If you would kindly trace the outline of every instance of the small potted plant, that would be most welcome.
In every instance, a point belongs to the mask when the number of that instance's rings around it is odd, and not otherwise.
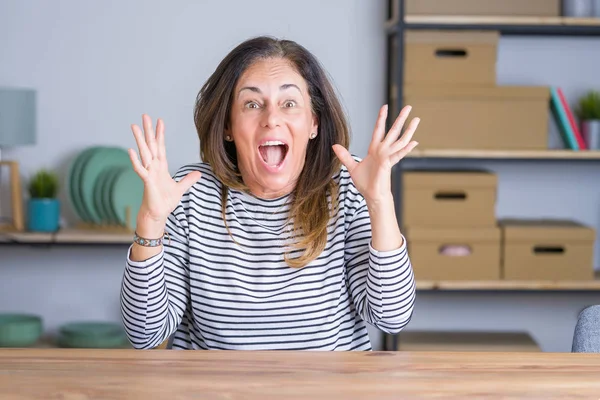
[[[42,169],[33,176],[29,183],[29,193],[30,197],[28,205],[28,230],[39,232],[55,232],[59,229],[60,209],[60,201],[56,198],[58,190],[59,182],[56,174],[48,170]]]
[[[586,95],[580,98],[577,110],[577,114],[581,124],[581,130],[583,138],[588,148],[592,150],[600,150],[600,92],[596,91],[589,91]]]

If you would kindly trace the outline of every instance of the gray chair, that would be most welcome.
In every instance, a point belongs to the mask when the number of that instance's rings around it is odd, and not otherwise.
[[[577,353],[600,353],[600,305],[594,305],[585,308],[580,312],[574,331],[572,346],[572,352]]]

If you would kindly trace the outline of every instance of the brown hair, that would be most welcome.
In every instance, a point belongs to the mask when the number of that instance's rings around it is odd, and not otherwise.
[[[247,40],[236,47],[225,57],[202,87],[198,94],[194,111],[194,118],[201,145],[201,156],[211,167],[223,186],[221,196],[223,219],[227,227],[225,208],[228,189],[248,190],[238,170],[235,144],[224,141],[224,129],[229,125],[233,93],[239,79],[246,69],[256,61],[269,58],[282,58],[289,61],[307,83],[313,113],[318,120],[318,136],[309,142],[304,166],[293,192],[289,218],[294,221],[292,236],[298,240],[291,246],[297,251],[304,250],[297,259],[285,254],[286,263],[293,267],[301,267],[316,259],[326,246],[328,225],[330,214],[328,194],[332,203],[331,213],[337,212],[338,189],[332,179],[341,166],[331,147],[336,143],[349,148],[349,133],[345,115],[326,73],[316,58],[306,49],[293,41],[262,36]]]

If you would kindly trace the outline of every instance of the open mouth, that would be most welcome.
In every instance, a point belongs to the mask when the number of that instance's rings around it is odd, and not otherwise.
[[[268,166],[273,167],[279,167],[284,161],[288,151],[289,147],[288,145],[280,141],[267,141],[260,145],[259,146],[259,151],[261,156],[263,160]]]

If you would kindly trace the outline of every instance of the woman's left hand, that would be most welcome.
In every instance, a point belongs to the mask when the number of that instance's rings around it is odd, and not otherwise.
[[[417,146],[418,142],[411,140],[420,120],[416,117],[412,120],[400,139],[402,128],[411,110],[410,106],[404,107],[396,120],[384,138],[385,126],[389,107],[385,104],[381,109],[373,133],[372,140],[369,147],[367,156],[359,162],[355,161],[347,149],[337,144],[332,147],[339,159],[347,168],[356,187],[368,203],[376,203],[388,200],[391,196],[391,168]]]

